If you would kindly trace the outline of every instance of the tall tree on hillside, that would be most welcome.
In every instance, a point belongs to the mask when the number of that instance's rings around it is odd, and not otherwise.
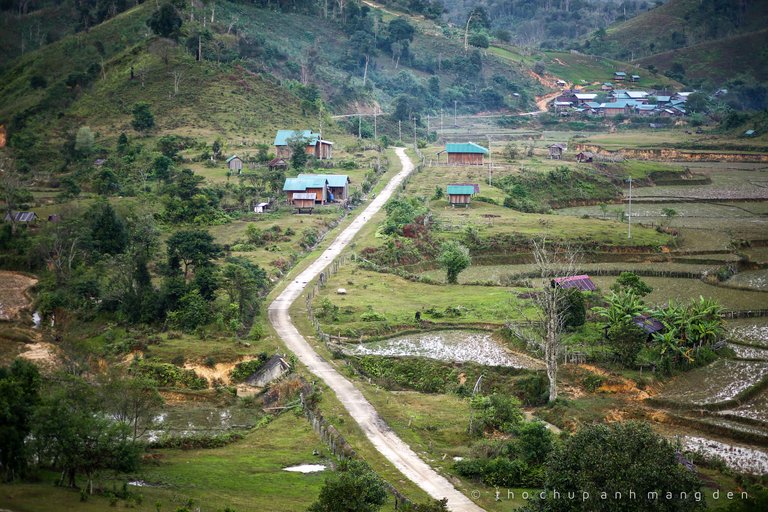
[[[295,135],[287,139],[287,145],[291,153],[290,159],[292,168],[296,170],[302,170],[305,166],[309,157],[306,151],[309,141],[308,139],[299,135]]]
[[[218,258],[221,253],[221,247],[215,243],[213,238],[208,232],[199,230],[181,230],[173,234],[167,241],[167,255],[169,272],[178,272],[182,265],[185,279],[189,277],[189,273],[192,268],[198,269],[210,265],[212,259]]]
[[[157,35],[175,40],[178,38],[182,24],[182,19],[175,7],[170,2],[165,4],[155,11],[145,24]]]
[[[32,428],[32,417],[34,409],[39,401],[39,392],[41,384],[40,376],[36,366],[28,361],[16,358],[9,367],[0,367],[0,472],[4,481],[10,481],[24,472],[27,463],[26,440]]]
[[[539,327],[527,330],[513,322],[508,325],[518,337],[527,342],[530,347],[538,349],[543,353],[549,382],[549,402],[557,399],[557,384],[558,360],[562,339],[570,314],[568,307],[570,303],[568,290],[555,284],[554,279],[558,277],[570,277],[575,276],[580,252],[573,246],[553,244],[543,238],[532,242],[532,253],[541,288],[534,298],[539,314]]]

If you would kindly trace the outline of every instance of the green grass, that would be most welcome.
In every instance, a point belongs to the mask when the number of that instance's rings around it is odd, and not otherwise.
[[[130,476],[162,486],[133,488],[144,496],[142,505],[135,507],[139,511],[156,511],[155,503],[161,503],[162,510],[173,510],[191,498],[204,510],[218,510],[227,505],[241,512],[282,511],[303,511],[317,498],[326,473],[301,474],[282,471],[284,467],[304,463],[316,463],[320,459],[311,453],[315,449],[328,457],[328,451],[323,442],[312,432],[309,422],[305,418],[289,413],[279,417],[267,426],[249,433],[243,440],[218,449],[200,450],[159,450],[159,457],[143,465],[139,473]],[[112,509],[105,497],[95,497],[84,503],[79,502],[79,492],[51,486],[52,479],[59,475],[46,474],[42,482],[35,484],[5,484],[0,487],[0,506],[10,508],[18,512],[42,512],[66,510],[105,511]],[[119,489],[125,479],[117,479],[116,484]]]

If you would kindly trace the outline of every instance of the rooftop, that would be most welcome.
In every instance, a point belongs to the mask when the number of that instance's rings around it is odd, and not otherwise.
[[[553,282],[559,285],[560,287],[565,289],[576,288],[583,291],[593,291],[597,290],[597,287],[588,275],[578,275],[559,278],[554,278]]]
[[[343,187],[351,181],[348,175],[326,174],[299,174],[298,177],[300,179],[325,179],[329,187]]]
[[[472,195],[475,193],[475,189],[476,185],[469,184],[471,185],[448,185],[447,190],[448,195]]]
[[[467,153],[484,154],[488,154],[488,149],[472,142],[465,143],[447,143],[444,150],[448,153]]]
[[[315,145],[320,138],[320,134],[315,133],[310,130],[305,130],[301,131],[297,130],[278,130],[274,142],[274,146],[286,146],[289,139],[293,137],[302,137],[309,140],[308,145]]]

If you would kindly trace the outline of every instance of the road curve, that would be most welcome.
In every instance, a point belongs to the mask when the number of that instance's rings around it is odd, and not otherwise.
[[[308,283],[313,279],[336,258],[368,220],[382,207],[413,169],[413,165],[402,148],[397,148],[396,152],[402,164],[402,170],[390,181],[379,195],[342,232],[319,257],[297,276],[269,306],[268,315],[271,323],[285,344],[310,371],[324,381],[334,392],[339,400],[361,428],[374,447],[402,473],[431,496],[437,499],[448,498],[449,509],[456,512],[482,512],[483,510],[454,488],[452,484],[418,457],[416,453],[392,431],[358,389],[347,379],[341,375],[325,360],[317,354],[292,323],[289,313],[290,306],[301,294]]]

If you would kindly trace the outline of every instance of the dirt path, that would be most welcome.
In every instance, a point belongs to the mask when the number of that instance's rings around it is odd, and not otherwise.
[[[452,484],[418,457],[416,453],[392,431],[358,389],[350,381],[339,374],[334,367],[317,354],[294,326],[289,315],[289,307],[301,294],[308,283],[313,279],[335,259],[371,217],[378,212],[414,167],[402,148],[396,149],[403,169],[393,178],[376,198],[351,223],[310,266],[295,278],[269,306],[269,320],[286,345],[311,372],[323,380],[333,391],[376,449],[400,471],[428,494],[437,499],[447,498],[450,510],[461,512],[478,512],[483,510],[454,488]]]

